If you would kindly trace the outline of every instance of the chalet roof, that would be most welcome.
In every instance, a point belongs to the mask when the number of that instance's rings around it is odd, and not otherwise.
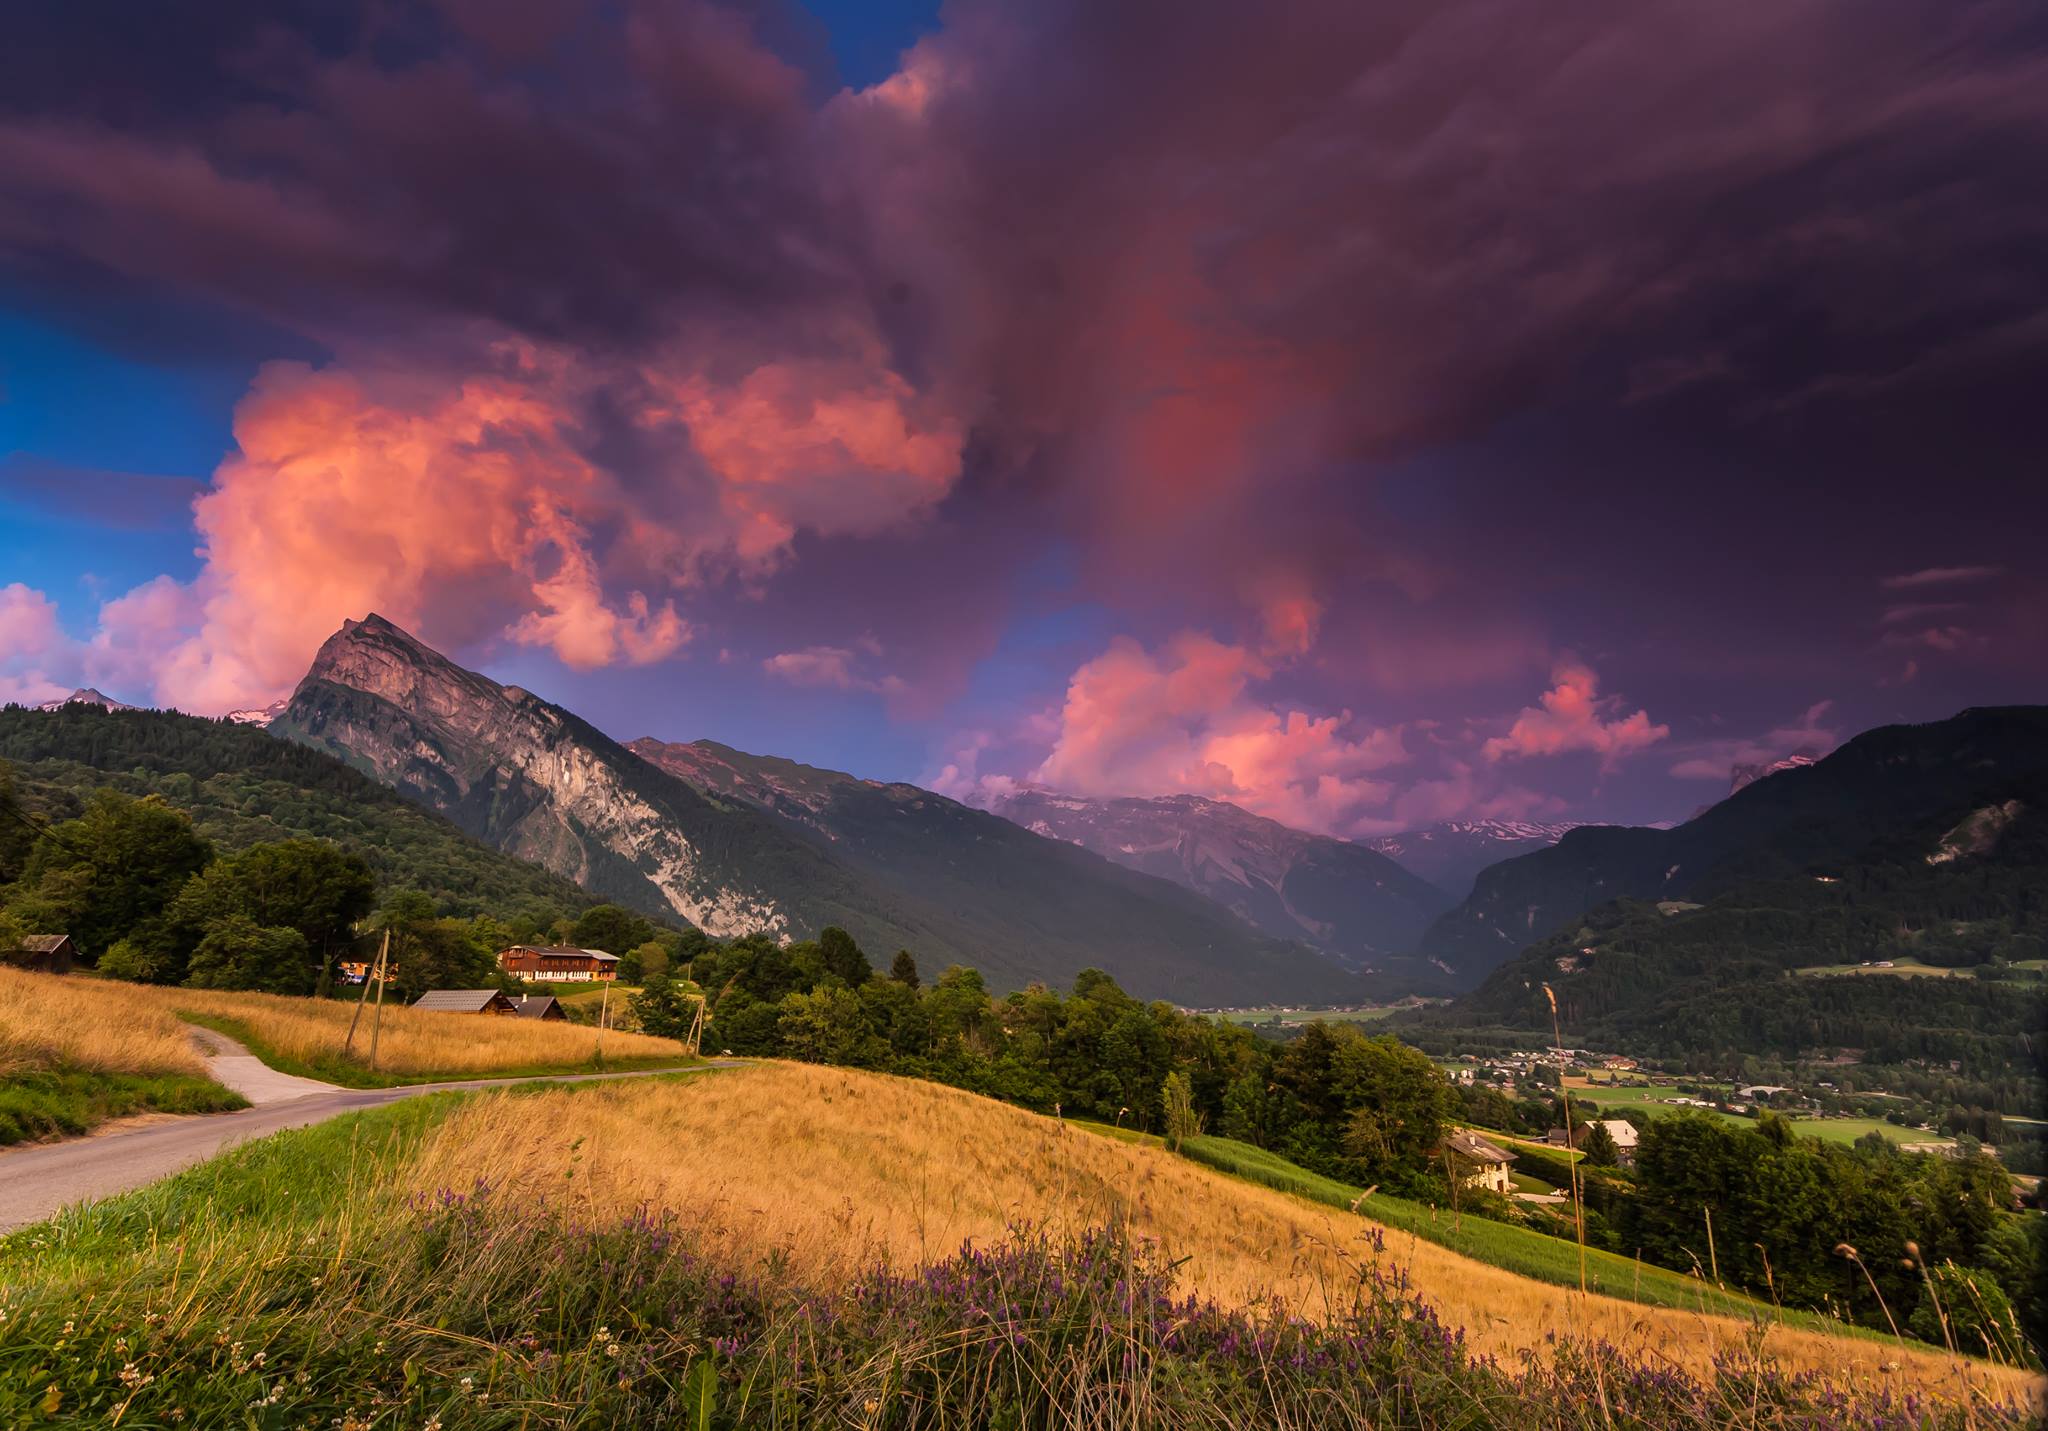
[[[569,946],[546,946],[512,945],[506,952],[526,952],[544,956],[559,957],[585,957],[604,962],[618,963],[618,956],[601,950]]]
[[[413,1008],[433,1010],[477,1013],[485,1010],[495,1001],[505,999],[500,990],[494,989],[436,990],[423,993],[414,1003]]]
[[[1459,1129],[1447,1138],[1446,1143],[1451,1152],[1469,1161],[1483,1164],[1515,1162],[1517,1154],[1502,1148],[1469,1130]]]
[[[60,952],[70,941],[70,937],[64,934],[48,935],[32,934],[22,936],[14,947],[20,952],[46,954]]]
[[[512,1000],[515,1011],[521,1016],[536,1019],[544,1019],[550,1016],[550,1011],[561,1011],[566,1018],[566,1010],[560,1010],[559,1000],[553,996],[522,996]]]

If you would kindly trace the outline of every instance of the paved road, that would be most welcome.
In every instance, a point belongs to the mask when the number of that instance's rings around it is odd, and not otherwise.
[[[232,1040],[207,1030],[197,1036],[214,1056],[210,1067],[220,1081],[242,1093],[256,1106],[238,1112],[182,1118],[115,1133],[0,1152],[0,1233],[45,1219],[71,1203],[129,1191],[211,1158],[235,1145],[285,1129],[307,1126],[346,1113],[432,1092],[500,1087],[530,1082],[578,1082],[641,1077],[738,1065],[720,1060],[687,1069],[508,1079],[485,1079],[374,1089],[348,1089],[277,1073]]]

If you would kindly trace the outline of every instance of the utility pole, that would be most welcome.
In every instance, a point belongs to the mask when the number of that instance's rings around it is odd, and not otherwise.
[[[379,1037],[381,1030],[381,1010],[388,970],[389,933],[387,929],[384,951],[380,956],[376,973],[377,979],[377,992],[374,1011],[369,1060],[370,1066],[374,1068],[377,1062]]]
[[[602,1044],[603,1034],[608,1023],[608,1006],[610,981],[606,981],[602,988],[600,1022],[598,1028],[595,1060],[598,1065],[602,1066]]]
[[[390,932],[388,928],[384,931],[382,948],[371,971],[367,971],[357,1007],[353,1014],[344,1046],[344,1058],[349,1055],[364,1003],[368,997],[372,977],[376,971],[380,971],[389,948]]]

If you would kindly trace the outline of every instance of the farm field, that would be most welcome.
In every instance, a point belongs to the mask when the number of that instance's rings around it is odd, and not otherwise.
[[[1798,975],[1811,977],[1834,976],[1954,977],[1971,975],[1971,970],[1928,965],[1909,959],[1890,960],[1891,966],[1882,968],[1858,963],[1803,967],[1793,971]]]
[[[1255,1025],[1273,1023],[1303,1023],[1316,1022],[1370,1024],[1387,1017],[1396,1010],[1392,1006],[1345,1010],[1274,1007],[1225,1011],[1213,1014],[1218,1020],[1239,1025]]]
[[[175,1073],[205,1079],[204,1059],[191,1048],[185,1025],[193,1022],[227,1033],[279,1071],[349,1086],[370,1087],[477,1077],[631,1069],[685,1064],[690,1061],[674,1041],[608,1030],[600,1061],[593,1029],[580,1025],[418,1010],[387,1004],[382,1011],[376,1065],[367,1058],[374,1012],[365,1010],[350,1057],[341,1053],[356,1006],[346,1001],[134,984],[74,975],[60,977],[0,969],[0,1048],[41,1048],[44,1060],[91,1070]]]
[[[1952,1146],[1952,1141],[1937,1133],[1892,1124],[1880,1119],[1862,1118],[1805,1118],[1791,1120],[1793,1128],[1800,1134],[1842,1143],[1851,1143],[1871,1132],[1877,1132],[1893,1142],[1901,1144],[1921,1144],[1944,1147]]]

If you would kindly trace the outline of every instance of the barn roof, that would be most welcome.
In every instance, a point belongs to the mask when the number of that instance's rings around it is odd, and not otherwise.
[[[423,993],[412,1006],[421,1009],[477,1013],[487,1008],[494,1002],[503,998],[501,991],[494,989],[436,990]]]
[[[538,1019],[544,1019],[550,1017],[550,1012],[559,1009],[559,1000],[553,996],[522,996],[512,1001],[516,1012],[523,1017]],[[563,1017],[567,1017],[564,1010]]]

